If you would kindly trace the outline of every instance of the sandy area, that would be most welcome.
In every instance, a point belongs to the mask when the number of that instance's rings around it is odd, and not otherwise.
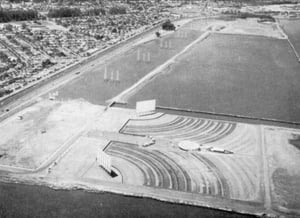
[[[298,130],[275,128],[265,128],[265,141],[267,149],[269,171],[269,175],[271,184],[271,190],[273,205],[273,207],[277,210],[285,212],[292,212],[300,214],[299,206],[300,192],[300,167],[300,150],[296,146],[292,144],[292,140],[300,136],[300,131]]]

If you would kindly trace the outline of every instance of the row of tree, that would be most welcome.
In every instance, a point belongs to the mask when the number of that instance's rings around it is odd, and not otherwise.
[[[245,12],[237,14],[237,17],[240,18],[244,19],[249,18],[259,18],[264,21],[276,22],[275,18],[270,15],[264,14],[257,14]]]
[[[20,21],[29,20],[33,20],[38,18],[38,12],[34,10],[24,10],[20,9],[16,10],[6,10],[0,9],[0,22]]]
[[[113,6],[115,7],[111,7],[109,11],[109,14],[114,15],[121,14],[125,14],[127,13],[126,8],[127,7],[121,6]]]
[[[62,7],[64,8],[55,9],[51,9],[48,13],[48,17],[54,18],[67,17],[77,17],[81,15],[81,12],[79,8],[72,8]]]
[[[103,8],[92,8],[94,9],[90,9],[86,11],[85,10],[85,15],[90,16],[94,16],[105,15],[106,13],[105,9]]]
[[[76,17],[88,15],[89,16],[94,16],[105,15],[106,13],[105,9],[103,8],[96,8],[90,9],[84,12],[83,12],[78,8],[73,8],[63,7],[61,8],[55,9],[51,9],[48,13],[48,17],[54,18],[67,17]],[[109,9],[109,14],[115,15],[120,14],[126,14],[126,8],[122,6],[115,6]]]

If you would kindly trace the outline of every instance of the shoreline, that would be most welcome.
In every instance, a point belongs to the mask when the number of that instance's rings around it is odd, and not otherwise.
[[[127,196],[104,192],[89,192],[79,189],[69,191],[65,190],[54,190],[51,188],[43,186],[34,186],[22,184],[0,183],[0,192],[2,188],[2,199],[0,196],[0,212],[6,212],[12,217],[19,217],[17,213],[23,216],[50,217],[130,217],[134,218],[145,217],[226,217],[236,217],[240,218],[245,217],[256,217],[256,216],[224,211],[202,207],[191,206],[159,201],[154,199]],[[26,202],[33,202],[30,204],[20,204],[25,201]],[[19,210],[18,211],[14,210],[15,206],[18,206]],[[33,198],[40,199],[37,203]],[[35,208],[33,213],[29,208]],[[49,215],[49,209],[53,211]],[[42,196],[47,196],[47,199],[46,199]]]
[[[266,214],[261,202],[251,201],[245,201],[221,198],[217,197],[201,195],[202,194],[188,193],[179,191],[162,189],[144,186],[137,186],[106,182],[97,180],[97,184],[92,184],[87,181],[88,179],[78,179],[77,181],[73,180],[63,179],[60,181],[56,178],[35,177],[19,178],[15,176],[15,177],[0,178],[0,183],[23,185],[42,187],[46,187],[56,191],[74,191],[78,190],[90,193],[100,194],[101,193],[105,193],[137,198],[150,199],[165,203],[169,203],[184,206],[189,206],[198,207],[243,215],[260,216]],[[112,185],[119,188],[111,188]],[[194,196],[193,199],[189,197]],[[170,195],[166,195],[167,192]],[[272,216],[273,214],[267,214]]]

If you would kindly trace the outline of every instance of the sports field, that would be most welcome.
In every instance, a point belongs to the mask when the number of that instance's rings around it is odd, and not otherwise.
[[[129,100],[132,105],[138,100],[151,99],[157,99],[159,106],[171,107],[185,109],[192,109],[198,111],[205,111],[254,117],[300,122],[300,115],[298,112],[300,108],[299,98],[300,88],[299,84],[300,80],[299,74],[300,70],[300,66],[286,40],[252,36],[213,34],[206,39],[200,42],[184,55],[173,65],[169,71],[159,76],[141,90]]]

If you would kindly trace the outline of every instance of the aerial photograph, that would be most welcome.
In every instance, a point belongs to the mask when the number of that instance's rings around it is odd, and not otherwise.
[[[300,0],[0,0],[0,218],[83,218],[87,217],[138,218],[196,218],[200,217],[249,218],[259,217],[278,218],[300,218]]]

